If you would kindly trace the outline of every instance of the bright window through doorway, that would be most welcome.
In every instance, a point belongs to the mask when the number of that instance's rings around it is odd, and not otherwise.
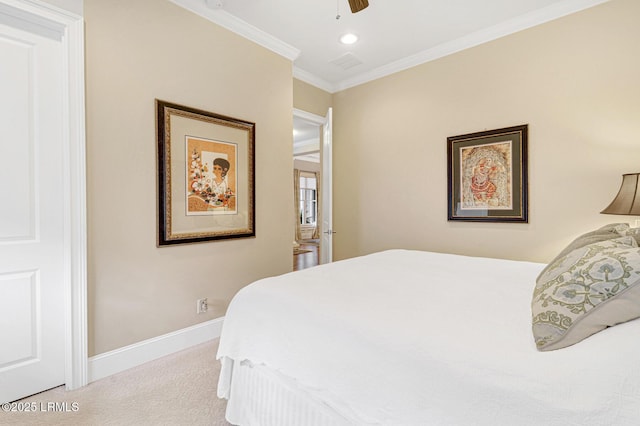
[[[300,225],[315,226],[317,222],[317,184],[315,174],[304,172],[300,172],[300,196],[299,217]]]

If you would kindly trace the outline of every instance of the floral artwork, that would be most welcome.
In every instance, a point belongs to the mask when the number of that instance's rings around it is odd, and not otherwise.
[[[461,162],[461,206],[465,209],[512,209],[512,196],[511,192],[512,184],[511,162],[512,154],[512,141],[468,147],[460,149]]]
[[[237,214],[236,203],[236,144],[186,136],[187,181],[187,215],[202,215]]]

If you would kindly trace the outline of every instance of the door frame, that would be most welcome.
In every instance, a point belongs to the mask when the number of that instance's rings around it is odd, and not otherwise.
[[[68,391],[88,384],[87,281],[86,169],[85,107],[84,76],[84,24],[83,17],[39,0],[0,0],[0,22],[33,32],[48,31],[59,34],[63,53],[63,97],[62,101],[63,155],[64,255],[65,345],[65,384]]]
[[[318,115],[302,110],[294,108],[293,111],[293,116],[302,119],[319,126],[321,134],[324,135],[325,127],[327,123],[327,117]],[[331,156],[321,155],[321,168],[323,175],[327,165],[331,171],[332,160]],[[320,192],[320,199],[325,200],[331,197],[331,193],[326,191],[332,188],[325,188],[326,185],[321,185]],[[323,145],[324,142],[323,140],[319,148],[322,154],[325,148]],[[322,224],[319,226],[321,234],[320,240],[322,245]],[[328,115],[332,109],[331,106],[328,110]],[[325,182],[325,177],[323,176],[322,182]],[[323,250],[321,246],[319,250]],[[332,259],[328,259],[329,263]],[[322,259],[319,260],[322,264]],[[331,211],[332,215],[332,209],[330,205]]]
[[[325,118],[325,123],[322,127],[321,159],[322,181],[321,191],[322,209],[322,222],[320,240],[320,246],[319,263],[321,264],[333,262],[333,235],[335,232],[333,229],[333,175],[332,161],[333,141],[333,109],[329,106]]]

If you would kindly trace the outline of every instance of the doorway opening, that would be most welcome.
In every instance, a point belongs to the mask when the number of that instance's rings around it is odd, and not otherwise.
[[[317,194],[317,212],[314,238],[318,237],[319,264],[330,263],[332,259],[333,243],[333,235],[337,232],[333,229],[332,198],[332,153],[333,139],[332,108],[329,107],[324,117],[296,109],[293,112],[294,123],[301,127],[310,126],[310,134],[315,135],[305,141],[305,138],[301,137],[298,143],[302,151],[307,150],[307,154],[319,155],[319,172],[316,176]],[[295,217],[298,217],[299,202],[298,179],[294,179],[294,191],[296,202],[294,207],[296,212]],[[294,238],[294,246],[298,238],[298,227],[296,218],[296,238]],[[294,156],[296,155],[294,144]],[[301,151],[297,153],[302,155]]]
[[[294,182],[294,209],[295,213],[294,222],[293,263],[293,270],[299,270],[319,265],[320,225],[319,216],[321,212],[320,199],[320,184],[322,180],[322,171],[320,149],[322,124],[316,122],[294,113],[293,122],[293,160]]]

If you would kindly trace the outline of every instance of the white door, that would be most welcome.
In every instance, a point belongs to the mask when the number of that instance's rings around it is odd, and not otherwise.
[[[62,119],[63,101],[63,84],[62,67],[64,55],[60,40],[51,34],[40,35],[0,24],[0,329],[3,333],[0,348],[0,403],[9,402],[63,384],[65,380],[65,281],[69,272],[65,268],[65,204],[63,190],[63,156],[64,152]]]
[[[332,221],[332,108],[329,108],[323,125],[321,150],[322,172],[321,198],[322,220],[320,250],[320,264],[332,262],[333,235],[334,233]]]

